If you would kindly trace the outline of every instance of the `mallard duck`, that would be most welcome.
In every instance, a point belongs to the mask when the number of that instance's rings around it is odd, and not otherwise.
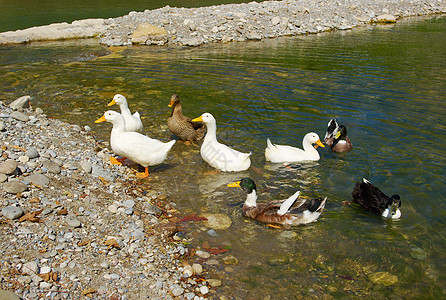
[[[356,183],[355,187],[352,193],[353,201],[354,202],[359,204],[366,209],[382,217],[387,218],[397,219],[401,217],[401,213],[400,209],[401,205],[401,200],[399,195],[392,195],[390,198],[375,186],[367,180],[363,178],[362,182]]]
[[[328,124],[327,129],[324,140],[327,145],[335,152],[344,152],[352,150],[352,144],[347,134],[347,128],[343,125],[339,126],[335,119],[331,119]]]
[[[299,191],[287,199],[283,200],[277,200],[261,203],[256,202],[257,199],[256,186],[253,180],[249,178],[244,178],[238,181],[228,184],[229,187],[239,187],[247,193],[247,197],[243,206],[243,215],[263,223],[274,224],[278,224],[288,226],[304,224],[315,222],[321,214],[325,206],[326,198],[319,198],[310,200],[298,199],[300,193]],[[296,204],[294,208],[292,208],[293,204]]]
[[[265,150],[265,154],[266,160],[275,163],[286,163],[302,161],[315,161],[320,159],[320,156],[317,150],[316,151],[317,146],[313,147],[314,142],[319,146],[324,147],[316,133],[310,132],[305,135],[302,142],[304,150],[294,147],[286,145],[277,145],[272,143],[268,137],[267,142],[267,146]]]
[[[136,112],[132,115],[128,107],[128,104],[126,99],[123,95],[119,94],[116,94],[113,99],[108,105],[109,106],[115,105],[115,104],[119,105],[121,111],[121,115],[122,115],[125,121],[125,130],[130,132],[133,131],[138,132],[142,130],[143,129],[143,125],[138,112]]]
[[[142,165],[145,169],[145,173],[137,173],[136,176],[143,179],[149,175],[148,166],[158,165],[164,161],[168,153],[176,141],[172,140],[166,143],[146,136],[136,132],[129,132],[125,130],[125,123],[124,118],[120,113],[113,111],[106,111],[102,117],[94,122],[99,123],[106,121],[112,123],[113,127],[111,131],[110,142],[111,147],[114,153],[127,158],[136,163]]]
[[[248,169],[251,163],[250,158],[251,153],[243,153],[235,150],[217,141],[216,132],[217,127],[215,118],[209,113],[205,113],[191,121],[198,122],[204,122],[207,128],[207,132],[200,150],[200,153],[204,161],[206,162],[211,166],[222,171],[228,172],[235,171],[242,171]]]
[[[167,122],[169,130],[174,134],[181,140],[188,141],[196,141],[200,140],[204,137],[205,133],[205,125],[200,122],[193,122],[190,118],[183,115],[182,112],[182,107],[179,98],[178,94],[173,94],[170,102],[168,106],[173,107],[172,110],[171,116],[169,117]]]

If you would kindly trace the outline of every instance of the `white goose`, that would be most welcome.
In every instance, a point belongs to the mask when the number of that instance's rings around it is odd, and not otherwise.
[[[139,164],[145,167],[145,172],[136,174],[137,177],[142,178],[149,176],[148,170],[148,166],[158,165],[164,161],[168,153],[176,141],[172,140],[166,143],[146,136],[136,132],[129,132],[125,130],[125,124],[124,117],[116,111],[106,111],[102,117],[94,122],[99,123],[106,121],[112,123],[113,127],[111,131],[110,142],[111,147],[114,153],[127,158],[134,162]],[[112,163],[116,162],[111,158]]]
[[[315,161],[320,159],[320,155],[313,145],[315,143],[319,146],[324,147],[316,133],[310,132],[305,135],[303,139],[303,150],[298,148],[286,145],[277,145],[272,143],[268,137],[267,142],[267,146],[265,150],[265,154],[266,160],[275,163],[286,163],[302,161]]]
[[[132,115],[128,107],[128,104],[126,99],[123,95],[119,94],[116,94],[113,99],[107,106],[111,106],[115,104],[119,105],[121,111],[121,115],[122,115],[125,121],[125,130],[130,132],[131,131],[139,132],[143,129],[143,125],[138,112],[136,112]]]
[[[200,150],[200,153],[204,161],[214,168],[227,172],[236,171],[242,171],[248,169],[251,163],[250,158],[251,153],[243,153],[235,150],[217,141],[216,132],[217,127],[215,118],[209,113],[205,113],[191,121],[198,122],[200,121],[205,123],[207,127],[207,132]]]

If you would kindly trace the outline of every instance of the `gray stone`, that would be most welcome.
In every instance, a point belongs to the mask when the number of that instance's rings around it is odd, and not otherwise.
[[[56,163],[52,161],[48,160],[44,160],[42,164],[42,167],[46,168],[50,173],[58,174],[62,171],[61,170],[60,166]]]
[[[24,214],[21,208],[13,206],[7,206],[2,209],[2,215],[7,218],[11,220],[16,219],[20,217]]]
[[[30,106],[31,96],[30,96],[26,95],[28,96],[23,96],[15,100],[9,105],[10,107],[11,108],[15,110],[23,108],[27,108]]]
[[[4,162],[0,164],[0,173],[3,174],[9,175],[13,174],[16,169],[17,169],[17,163],[15,160],[9,159]]]
[[[43,114],[43,110],[40,108],[36,108],[35,112],[37,112],[35,113],[40,115]]]
[[[23,179],[27,181],[28,181],[40,187],[46,187],[49,185],[50,181],[50,179],[46,176],[42,174],[38,173],[34,173],[34,174],[28,176]]]
[[[40,156],[39,153],[36,148],[32,147],[30,148],[26,151],[25,155],[31,159],[32,159],[36,158]]]
[[[4,123],[5,122],[0,121],[0,131],[4,131],[6,127]]]
[[[23,122],[28,122],[29,120],[29,116],[23,113],[18,111],[15,111],[11,113],[10,116],[15,119]]]
[[[3,190],[7,192],[8,193],[14,194],[21,193],[27,190],[27,185],[22,182],[18,181],[12,181],[8,182],[5,182],[3,185]]]

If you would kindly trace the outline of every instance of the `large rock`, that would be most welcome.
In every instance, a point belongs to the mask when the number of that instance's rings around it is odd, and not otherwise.
[[[161,45],[167,42],[167,32],[164,28],[155,26],[147,23],[140,23],[137,27],[133,33],[131,39],[133,44],[156,44]]]
[[[22,30],[4,32],[0,34],[0,44],[14,44],[36,41],[60,40],[78,38],[89,38],[94,37],[105,31],[107,27],[104,23],[104,19],[87,19],[83,20],[75,21],[70,24],[66,23],[59,23],[43,26],[34,27]]]
[[[10,107],[11,108],[15,110],[22,108],[28,108],[30,105],[31,96],[26,95],[28,96],[23,96],[19,98],[14,101],[9,105]]]

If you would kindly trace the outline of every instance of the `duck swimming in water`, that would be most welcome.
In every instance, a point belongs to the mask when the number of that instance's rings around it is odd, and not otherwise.
[[[325,206],[326,198],[321,197],[316,199],[308,200],[298,198],[300,191],[297,192],[287,199],[283,200],[275,200],[261,203],[257,203],[257,199],[256,186],[253,180],[249,178],[244,178],[239,181],[228,184],[229,187],[239,187],[247,193],[247,197],[243,207],[243,215],[247,217],[263,223],[272,224],[277,224],[287,226],[299,225],[314,222],[319,218]]]
[[[397,219],[401,217],[401,213],[400,209],[401,205],[401,200],[399,195],[392,195],[390,198],[375,186],[368,181],[367,179],[363,178],[362,182],[357,182],[352,193],[353,201],[354,202],[359,204],[366,209],[382,217],[386,218]]]
[[[325,135],[324,142],[335,152],[344,152],[352,150],[352,144],[347,134],[347,128],[343,125],[338,125],[335,119],[331,119],[328,124],[327,131]]]
[[[183,115],[182,111],[182,107],[179,98],[178,94],[173,94],[170,102],[168,106],[172,108],[172,112],[167,122],[169,130],[181,140],[186,141],[197,141],[202,139],[205,135],[206,127],[202,122],[193,122],[190,118]]]

